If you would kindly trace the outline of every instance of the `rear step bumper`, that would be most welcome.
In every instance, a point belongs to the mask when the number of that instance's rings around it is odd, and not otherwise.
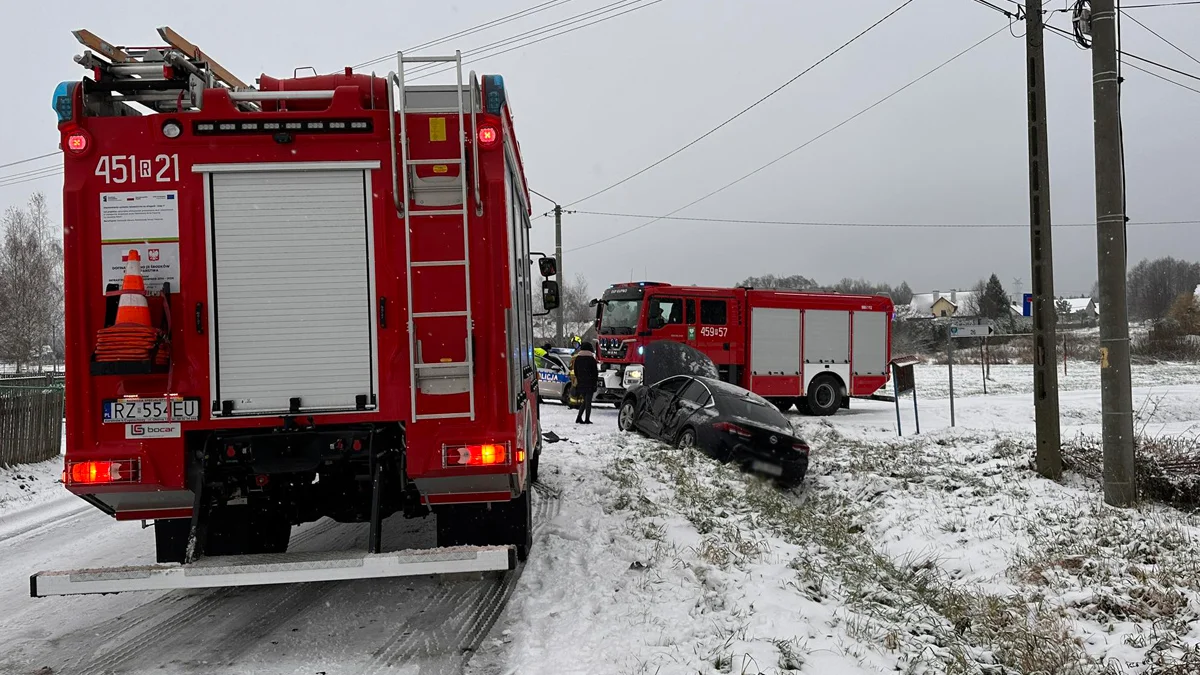
[[[396,577],[511,570],[516,568],[516,552],[512,546],[469,547],[465,546],[391,552],[373,554],[361,551],[267,554],[209,557],[189,564],[163,564],[95,569],[40,572],[30,577],[31,597],[242,586]]]

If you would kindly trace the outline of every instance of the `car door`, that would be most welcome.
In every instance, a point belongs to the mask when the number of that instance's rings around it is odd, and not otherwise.
[[[682,343],[687,343],[688,337],[688,328],[685,318],[685,300],[680,297],[670,297],[654,296],[648,301],[647,324],[651,341],[667,340]]]
[[[559,357],[548,353],[543,359],[543,367],[538,369],[539,385],[542,395],[542,399],[560,401],[569,380],[566,366]]]
[[[646,433],[656,436],[661,436],[667,416],[676,397],[694,378],[686,376],[675,376],[664,380],[651,386],[648,391],[645,407],[640,426]]]
[[[665,439],[673,441],[684,427],[694,419],[698,412],[702,410],[712,399],[707,387],[700,381],[693,378],[669,406],[661,436]]]

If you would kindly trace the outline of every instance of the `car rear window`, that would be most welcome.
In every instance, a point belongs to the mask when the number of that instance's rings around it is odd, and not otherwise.
[[[742,417],[749,420],[781,427],[788,428],[789,423],[778,409],[764,400],[758,400],[745,397],[731,396],[717,396],[718,406],[722,412],[729,415]]]

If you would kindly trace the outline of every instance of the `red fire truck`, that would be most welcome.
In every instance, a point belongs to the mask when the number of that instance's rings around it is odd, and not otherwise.
[[[721,378],[767,398],[785,411],[795,405],[801,412],[826,416],[849,406],[850,397],[870,397],[888,382],[893,302],[886,297],[736,288],[730,289],[672,285],[654,282],[637,282],[612,285],[597,302],[598,356],[603,369],[596,400],[619,403],[627,387],[643,380],[643,352],[648,343],[666,340],[687,344],[706,354],[716,364]]]
[[[532,262],[528,193],[507,90],[501,76],[463,77],[461,57],[398,57],[388,77],[345,73],[244,83],[169,28],[162,28],[163,47],[122,49],[81,30],[75,36],[90,49],[76,59],[92,76],[60,85],[54,98],[65,164],[64,208],[67,336],[67,432],[65,487],[118,520],[153,520],[159,563],[177,563],[91,574],[44,572],[33,578],[34,595],[267,583],[511,569],[531,546],[531,491],[541,447],[532,351]],[[275,555],[268,569],[255,556],[285,552],[292,526],[322,518],[367,525],[370,551],[295,560]],[[155,338],[148,350],[97,348],[114,336],[126,258],[139,257]],[[395,513],[436,516],[437,550],[383,551],[380,521]],[[444,85],[405,83],[412,68],[445,69],[457,81]],[[555,307],[557,287],[543,280],[543,297]],[[553,259],[540,259],[542,275],[554,274]]]

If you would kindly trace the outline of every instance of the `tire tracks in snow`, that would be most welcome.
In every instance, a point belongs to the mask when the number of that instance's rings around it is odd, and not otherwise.
[[[96,675],[109,672],[135,658],[143,656],[147,650],[158,652],[165,644],[182,639],[189,643],[194,637],[186,628],[198,620],[207,616],[228,600],[245,591],[239,588],[222,588],[209,591],[184,591],[170,592],[140,606],[119,618],[124,619],[132,615],[132,619],[110,629],[90,634],[88,641],[101,646],[116,645],[113,649],[97,656],[93,653],[90,660],[78,657],[69,672],[77,672],[81,675]],[[289,548],[303,544],[333,529],[338,524],[329,520],[320,522],[293,536]],[[273,599],[265,613],[290,599],[290,595],[280,589],[271,589],[282,595]],[[197,601],[176,610],[173,605],[198,597]],[[156,623],[142,630],[149,621]],[[163,616],[170,610],[175,610],[167,616]]]
[[[363,668],[364,675],[375,675],[415,661],[421,663],[421,673],[455,674],[461,673],[493,627],[513,594],[525,566],[522,562],[513,570],[499,576],[485,575],[482,581],[447,581],[428,597],[421,612],[433,629],[427,631],[405,625],[373,653],[372,660]],[[557,515],[560,507],[559,492],[539,482],[532,485],[536,496],[533,515],[535,540],[547,523]]]

